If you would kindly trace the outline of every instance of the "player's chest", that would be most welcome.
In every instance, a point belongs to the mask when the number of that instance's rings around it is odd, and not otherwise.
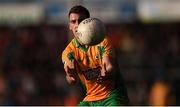
[[[78,50],[77,52],[76,50],[76,55],[75,55],[77,62],[78,60],[79,65],[81,65],[83,67],[94,67],[99,66],[100,63],[101,65],[102,59],[102,55],[101,51],[98,51],[100,50],[96,47],[92,47],[94,48],[90,48],[86,51],[79,49]]]

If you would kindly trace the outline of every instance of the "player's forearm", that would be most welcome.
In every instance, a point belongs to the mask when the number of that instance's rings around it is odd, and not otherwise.
[[[103,60],[103,61],[105,68],[107,74],[109,74],[113,73],[114,69],[113,63],[113,59],[108,58],[110,57],[105,57]]]

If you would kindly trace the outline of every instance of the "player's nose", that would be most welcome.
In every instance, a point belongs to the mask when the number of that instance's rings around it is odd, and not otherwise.
[[[74,29],[75,27],[76,32],[78,28],[78,23],[76,23]]]
[[[79,21],[76,21],[75,26],[78,26],[79,25]]]

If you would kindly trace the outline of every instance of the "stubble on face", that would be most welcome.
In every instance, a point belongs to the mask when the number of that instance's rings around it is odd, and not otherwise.
[[[77,32],[78,26],[80,22],[87,18],[84,14],[75,13],[71,13],[69,17],[69,28],[73,33],[76,38],[77,38],[78,33]]]

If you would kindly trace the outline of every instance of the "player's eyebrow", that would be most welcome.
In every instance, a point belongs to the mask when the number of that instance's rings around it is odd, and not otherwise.
[[[75,24],[77,20],[76,19],[72,19],[71,21],[70,19],[70,23],[71,23]],[[83,17],[82,19],[78,19],[78,25],[83,19],[84,21]]]

